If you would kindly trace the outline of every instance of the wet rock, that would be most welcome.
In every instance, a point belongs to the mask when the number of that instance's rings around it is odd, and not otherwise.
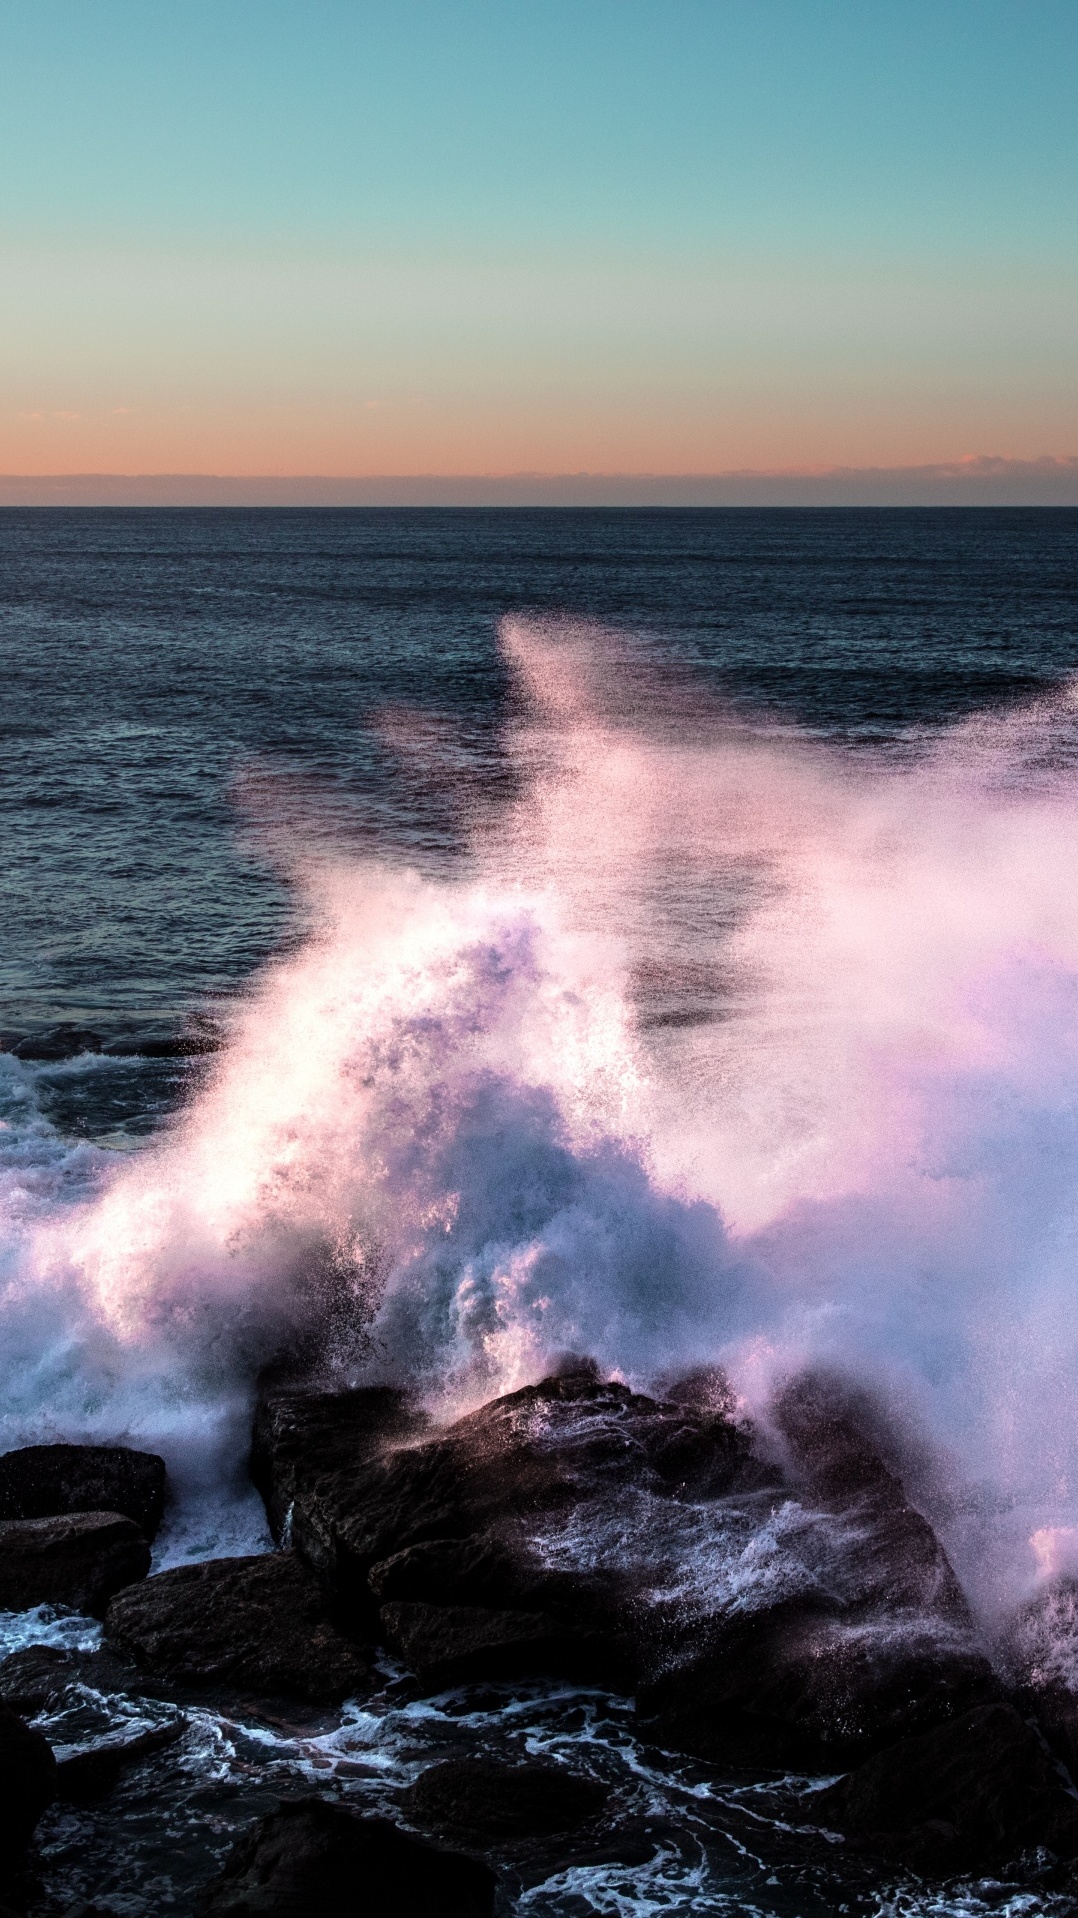
[[[335,1487],[386,1444],[400,1441],[422,1428],[423,1421],[402,1392],[389,1388],[373,1388],[335,1393],[322,1393],[270,1381],[261,1388],[256,1409],[249,1466],[252,1479],[262,1495],[274,1536],[280,1543],[297,1495],[311,1496],[315,1486],[323,1483],[326,1500],[333,1500]]]
[[[63,1605],[100,1617],[113,1594],[145,1577],[150,1565],[150,1548],[142,1531],[130,1518],[108,1510],[0,1523],[0,1609],[23,1610],[43,1603]]]
[[[662,1745],[719,1763],[828,1769],[963,1712],[999,1694],[989,1662],[963,1634],[918,1614],[871,1616],[854,1620],[797,1602],[714,1624],[681,1662],[640,1686],[636,1702],[646,1735]]]
[[[237,1845],[220,1878],[206,1891],[197,1909],[202,1918],[309,1918],[313,1912],[379,1918],[491,1918],[496,1879],[485,1865],[405,1835],[386,1820],[357,1817],[339,1805],[311,1799],[286,1804],[263,1820]]]
[[[1078,1853],[1078,1797],[1069,1777],[1055,1761],[1039,1734],[1009,1704],[997,1703],[977,1709],[917,1737],[905,1739],[878,1754],[813,1800],[813,1820],[847,1834],[860,1848],[926,1870],[983,1869],[1040,1846],[1066,1859]]]
[[[1078,1580],[1063,1576],[1052,1581],[1020,1608],[1001,1636],[997,1649],[1000,1662],[1008,1677],[1017,1704],[1026,1713],[1035,1714],[1050,1743],[1068,1765],[1078,1766]]]
[[[53,1800],[56,1789],[56,1761],[46,1739],[28,1725],[7,1705],[0,1701],[0,1874],[4,1873],[13,1856],[17,1858],[25,1848],[41,1815]]]
[[[435,1824],[479,1844],[568,1831],[601,1813],[609,1797],[609,1787],[553,1763],[531,1762],[513,1766],[478,1758],[448,1760],[426,1769],[407,1794],[406,1807],[418,1822]]]
[[[842,1597],[846,1603],[884,1602],[891,1609],[912,1608],[968,1625],[968,1608],[952,1566],[927,1520],[909,1503],[902,1485],[880,1458],[873,1433],[864,1427],[872,1409],[841,1381],[811,1372],[792,1381],[777,1398],[771,1411],[814,1504],[842,1517],[844,1535],[841,1569]]]
[[[13,1653],[0,1662],[0,1700],[24,1717],[33,1717],[62,1693],[75,1676],[75,1662],[70,1653],[58,1648],[34,1644]]]
[[[638,1709],[655,1741],[719,1762],[769,1766],[832,1766],[844,1763],[999,1697],[999,1687],[975,1636],[966,1602],[942,1546],[878,1451],[870,1407],[835,1379],[809,1373],[790,1383],[775,1402],[773,1417],[786,1442],[801,1501],[787,1506],[803,1530],[796,1544],[811,1579],[773,1604],[750,1612],[727,1610],[672,1636],[638,1693]]]
[[[334,1624],[319,1582],[292,1553],[213,1560],[162,1572],[116,1597],[108,1609],[104,1628],[108,1644],[157,1678],[197,1686],[223,1683],[256,1693],[290,1695],[315,1702],[335,1702],[351,1694],[363,1680],[369,1667],[359,1650]]]
[[[221,1038],[214,1028],[201,1025],[178,1031],[168,1026],[152,1025],[137,1028],[111,1039],[100,1047],[103,1055],[114,1058],[175,1059],[208,1055],[220,1049]]]
[[[501,1556],[502,1590],[520,1604],[535,1590],[540,1567],[529,1557],[525,1528],[539,1516],[569,1509],[597,1491],[613,1496],[626,1484],[645,1484],[666,1499],[713,1497],[753,1470],[746,1434],[728,1418],[697,1408],[648,1398],[583,1366],[497,1399],[432,1437],[372,1453],[357,1466],[350,1458],[318,1470],[309,1447],[301,1474],[292,1476],[292,1534],[296,1547],[356,1605],[367,1599],[371,1567],[421,1544],[483,1537]],[[624,1600],[616,1579],[586,1581],[577,1576],[564,1582],[563,1601],[576,1610],[590,1592],[612,1618]],[[332,1410],[323,1399],[318,1405],[318,1419],[332,1422]],[[515,1560],[517,1571],[506,1579],[506,1558]],[[278,1513],[286,1493],[275,1492]]]
[[[56,1796],[62,1800],[83,1805],[93,1803],[111,1791],[123,1771],[145,1762],[152,1756],[176,1743],[186,1729],[186,1720],[181,1718],[171,1723],[106,1734],[90,1743],[70,1750],[57,1747]]]
[[[428,1688],[436,1689],[465,1682],[547,1674],[600,1681],[608,1674],[613,1655],[607,1641],[574,1631],[547,1615],[520,1611],[501,1611],[475,1606],[438,1606],[422,1603],[393,1603],[382,1608],[381,1619],[386,1641]]]
[[[166,1496],[166,1467],[159,1456],[119,1446],[57,1444],[21,1448],[0,1456],[0,1520],[21,1520],[79,1512],[106,1511],[120,1513],[134,1521],[152,1542],[160,1525]]]
[[[13,1055],[21,1060],[37,1062],[60,1062],[88,1053],[100,1052],[102,1044],[101,1035],[96,1031],[65,1021],[43,1031],[34,1033],[16,1042],[10,1049]]]

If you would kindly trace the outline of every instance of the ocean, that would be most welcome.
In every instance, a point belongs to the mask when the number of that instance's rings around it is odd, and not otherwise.
[[[164,1452],[176,1492],[158,1563],[269,1545],[244,1462],[258,1369],[304,1339],[340,1381],[406,1381],[442,1416],[529,1381],[570,1350],[643,1389],[698,1363],[721,1364],[750,1416],[799,1365],[823,1363],[864,1384],[907,1433],[908,1488],[941,1535],[986,1634],[1051,1571],[1078,1569],[1078,1345],[1072,1299],[1078,1215],[1078,510],[610,510],[20,511],[0,512],[5,928],[0,977],[0,1442],[118,1438]],[[190,1908],[199,1882],[283,1777],[327,1778],[363,1803],[385,1803],[436,1749],[574,1752],[639,1798],[638,1823],[659,1835],[651,1862],[582,1864],[516,1889],[510,1909],[544,1918],[736,1913],[1060,1911],[1048,1894],[847,1884],[752,1848],[753,1792],[641,1749],[625,1702],[553,1686],[529,1697],[401,1701],[388,1668],[385,1693],[313,1729],[194,1716],[163,1787],[135,1776],[110,1812],[57,1810],[41,1830],[56,1894],[126,1913]],[[95,1642],[91,1622],[7,1616],[1,1642]]]

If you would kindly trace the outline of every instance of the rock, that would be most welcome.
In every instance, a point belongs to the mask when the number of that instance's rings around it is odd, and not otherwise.
[[[106,1734],[89,1744],[67,1750],[57,1747],[55,1754],[57,1761],[56,1785],[58,1799],[79,1804],[89,1804],[106,1795],[115,1785],[123,1770],[144,1762],[151,1756],[177,1742],[186,1728],[186,1719],[180,1718],[171,1723]]]
[[[62,1693],[75,1676],[74,1661],[70,1653],[58,1648],[42,1645],[31,1645],[11,1654],[0,1663],[0,1699],[21,1715],[33,1717]]]
[[[582,1366],[491,1402],[445,1430],[419,1442],[376,1445],[357,1466],[353,1452],[332,1453],[320,1434],[333,1428],[332,1401],[316,1400],[309,1444],[304,1441],[305,1414],[299,1396],[293,1400],[294,1444],[304,1460],[300,1473],[276,1473],[267,1492],[265,1470],[258,1478],[271,1513],[280,1511],[290,1493],[294,1544],[356,1606],[368,1599],[368,1572],[400,1552],[430,1542],[483,1537],[501,1553],[503,1587],[516,1603],[527,1603],[540,1569],[521,1531],[542,1514],[569,1510],[597,1490],[614,1499],[625,1484],[645,1484],[664,1499],[712,1497],[752,1471],[747,1436],[730,1419],[691,1406],[655,1401],[616,1382],[601,1382],[592,1368]],[[594,1600],[595,1616],[615,1616],[623,1599],[617,1576],[584,1581],[577,1574],[563,1581],[563,1601],[577,1615],[581,1604]],[[518,1568],[508,1580],[503,1576],[509,1558]],[[256,1430],[256,1456],[266,1456]]]
[[[25,1848],[41,1815],[54,1798],[56,1789],[56,1762],[46,1739],[30,1727],[5,1704],[0,1702],[0,1872],[4,1869],[11,1854],[19,1855]]]
[[[913,1608],[969,1626],[968,1608],[952,1566],[927,1520],[909,1504],[901,1483],[884,1464],[862,1422],[870,1411],[840,1380],[810,1372],[792,1381],[780,1394],[771,1410],[815,1505],[842,1516],[844,1533],[841,1598],[847,1603],[885,1603],[889,1609]]]
[[[289,1514],[298,1493],[308,1494],[316,1481],[348,1474],[385,1444],[400,1440],[422,1428],[423,1418],[411,1408],[405,1394],[390,1388],[374,1388],[335,1393],[322,1393],[270,1382],[262,1386],[256,1409],[249,1466],[251,1477],[263,1497],[274,1538],[281,1542]]]
[[[283,1805],[263,1820],[236,1846],[221,1875],[208,1889],[197,1907],[201,1918],[308,1918],[315,1913],[335,1918],[463,1918],[491,1918],[496,1880],[486,1865],[408,1836],[383,1819],[359,1818],[340,1805],[309,1799]]]
[[[1041,1736],[1009,1704],[997,1703],[979,1708],[919,1736],[905,1739],[875,1756],[812,1800],[814,1821],[846,1833],[863,1849],[926,1870],[984,1869],[1008,1861],[1024,1851],[1042,1846],[1065,1858],[1078,1853],[1078,1798],[1069,1777],[1053,1759]]]
[[[481,1758],[447,1760],[425,1770],[407,1794],[406,1806],[418,1822],[439,1825],[462,1837],[471,1836],[472,1844],[564,1832],[601,1813],[610,1795],[608,1787],[553,1763],[529,1762],[512,1766]]]
[[[1061,1576],[1048,1584],[1017,1611],[1002,1635],[996,1650],[1020,1709],[1036,1715],[1049,1741],[1068,1765],[1078,1766],[1078,1580]]]
[[[32,1034],[12,1045],[10,1049],[13,1055],[20,1060],[38,1062],[59,1062],[87,1053],[100,1052],[102,1043],[101,1035],[91,1029],[81,1027],[66,1021],[44,1031]]]
[[[423,1603],[392,1603],[382,1608],[381,1618],[386,1641],[432,1691],[458,1683],[545,1674],[591,1679],[609,1673],[613,1653],[607,1642],[573,1630],[544,1614],[469,1606],[436,1606]]]
[[[203,1026],[181,1030],[159,1025],[138,1028],[116,1037],[101,1046],[102,1054],[111,1058],[176,1059],[208,1055],[220,1049],[221,1038],[213,1029]]]
[[[676,1632],[638,1691],[638,1708],[656,1742],[719,1762],[768,1766],[835,1767],[999,1697],[999,1687],[975,1635],[964,1597],[941,1544],[878,1453],[870,1408],[838,1380],[809,1373],[787,1385],[773,1407],[774,1420],[786,1441],[802,1495],[800,1509],[805,1536],[800,1548],[812,1581],[756,1611],[728,1609]]]
[[[91,1512],[0,1523],[0,1609],[23,1610],[44,1603],[68,1606],[77,1611],[101,1617],[113,1593],[145,1577],[150,1565],[150,1549],[142,1530],[129,1518],[112,1511]]]
[[[995,1697],[999,1690],[987,1659],[953,1628],[916,1614],[872,1616],[854,1620],[798,1602],[714,1624],[686,1659],[639,1687],[636,1704],[647,1735],[657,1743],[722,1764],[832,1769],[909,1733],[921,1730]]]
[[[223,1683],[256,1693],[289,1695],[315,1702],[336,1702],[357,1690],[369,1668],[360,1651],[335,1627],[319,1582],[292,1553],[204,1561],[163,1572],[114,1598],[105,1618],[106,1642],[157,1678],[198,1686]]]
[[[57,1444],[22,1448],[0,1456],[0,1520],[21,1520],[79,1512],[104,1511],[121,1513],[135,1522],[152,1542],[160,1525],[166,1496],[166,1467],[159,1456],[119,1446]]]
[[[543,1587],[540,1573],[525,1582],[521,1577],[518,1559],[491,1534],[480,1534],[461,1539],[434,1539],[415,1544],[372,1566],[368,1574],[368,1587],[380,1604],[396,1601],[422,1601],[434,1604],[474,1604],[497,1608],[525,1604]]]

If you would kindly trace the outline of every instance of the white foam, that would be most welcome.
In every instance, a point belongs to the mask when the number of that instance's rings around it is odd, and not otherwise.
[[[844,759],[793,733],[749,726],[665,686],[631,650],[595,631],[513,622],[504,642],[530,702],[513,741],[524,794],[514,813],[478,821],[468,868],[443,882],[360,862],[297,873],[316,932],[305,947],[265,971],[182,1120],[125,1161],[59,1139],[35,1110],[27,1073],[2,1059],[0,1381],[4,1439],[122,1436],[163,1449],[187,1506],[216,1499],[240,1512],[252,1381],[260,1362],[321,1326],[341,1378],[411,1377],[447,1412],[531,1379],[567,1347],[636,1382],[692,1361],[724,1361],[750,1410],[765,1407],[776,1376],[820,1358],[867,1381],[928,1436],[938,1464],[918,1490],[987,1611],[1027,1591],[1039,1571],[1031,1538],[1078,1527],[1078,1354],[1072,1279],[1078,1232],[1078,801],[1072,694],[915,744],[902,760]]]

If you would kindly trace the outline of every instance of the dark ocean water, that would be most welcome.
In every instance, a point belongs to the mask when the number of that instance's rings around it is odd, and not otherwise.
[[[452,795],[401,762],[378,724],[389,710],[446,722],[477,779],[496,789],[508,680],[495,643],[499,619],[516,611],[560,612],[633,632],[657,655],[688,663],[712,689],[824,736],[870,745],[1028,695],[1078,667],[1078,511],[601,511],[319,511],[11,510],[0,513],[5,935],[0,981],[0,1025],[21,1028],[63,1018],[110,1024],[179,1014],[229,989],[278,944],[287,918],[287,893],[249,828],[270,820],[381,844],[405,858],[451,857],[457,839]]]
[[[341,1243],[366,1107],[355,1091],[402,1071],[377,1111],[410,1142],[438,1111],[413,1159],[395,1134],[395,1205],[465,1195],[461,1211],[427,1208],[400,1256],[436,1288],[538,1248],[564,1201],[543,1186],[568,1181],[584,1230],[543,1284],[631,1373],[642,1341],[682,1313],[688,1340],[787,1335],[776,1299],[804,1297],[861,1362],[903,1366],[987,1483],[1004,1460],[980,1533],[953,1536],[987,1591],[985,1531],[1014,1509],[1001,1558],[1021,1565],[1032,1526],[1048,1552],[1078,1536],[1067,1492],[1072,1275],[1052,1248],[1072,1243],[1078,1051],[1070,1007],[1078,944],[1067,884],[1078,836],[1073,715],[1064,697],[998,737],[984,787],[970,786],[965,745],[933,771],[932,742],[972,715],[1027,705],[1078,670],[1078,511],[47,511],[0,512],[4,877],[0,1018],[6,1048],[67,1020],[134,1055],[1,1062],[0,1419],[9,1438],[128,1434],[161,1444],[184,1490],[162,1547],[165,1560],[265,1545],[260,1509],[241,1481],[263,1257],[277,1259],[275,1181],[293,1166],[301,1207],[330,1161],[325,1231]],[[572,1110],[572,1020],[548,1059],[544,928],[463,902],[450,986],[429,960],[429,1018],[413,1017],[411,974],[365,1053],[366,977],[348,928],[335,949],[351,983],[335,1026],[316,970],[299,964],[258,1075],[239,1060],[186,1143],[132,1156],[201,1085],[200,1059],[139,1056],[138,1044],[224,1018],[266,960],[303,940],[290,867],[342,849],[438,877],[458,868],[476,811],[507,809],[522,773],[511,744],[522,695],[499,644],[499,622],[522,612],[629,634],[644,688],[699,686],[701,707],[758,717],[770,742],[747,807],[759,802],[761,866],[789,807],[820,805],[821,898],[872,933],[865,951],[838,943],[855,1015],[886,972],[881,1024],[839,1026],[836,1050],[889,1112],[891,1080],[875,1080],[879,1034],[920,1072],[944,1004],[905,925],[925,921],[938,976],[975,983],[984,1030],[1005,1061],[999,1082],[973,1080],[964,1057],[924,1093],[930,1194],[940,1169],[974,1169],[958,1231],[922,1232],[925,1184],[894,1196],[888,1126],[866,1174],[856,1124],[843,1135],[843,1079],[830,1117],[866,1222],[818,1211],[810,1232],[769,1249],[781,1282],[750,1284],[729,1327],[720,1224],[713,1289],[664,1266],[671,1301],[617,1292],[618,1270],[667,1205],[640,1180],[589,1187],[588,1153],[572,1168],[530,1091],[544,1072]],[[184,1913],[231,1839],[280,1791],[314,1783],[391,1813],[415,1772],[447,1751],[548,1752],[611,1780],[649,1864],[566,1865],[504,1894],[501,1910],[554,1918],[862,1912],[869,1918],[946,1918],[1073,1911],[1073,1901],[988,1883],[937,1891],[842,1871],[801,1844],[813,1788],[797,1781],[780,1818],[751,1784],[725,1782],[638,1744],[629,1703],[561,1687],[416,1701],[387,1668],[385,1691],[315,1725],[195,1709],[183,1741],[92,1812],[58,1806],[42,1825],[40,1856],[51,1886],[31,1909],[52,1918],[90,1898],[115,1914]],[[801,1054],[782,991],[748,1058],[749,1086],[784,1048],[794,1062],[762,1102],[760,1159],[718,1123],[700,1154],[699,1093],[727,1069],[714,1005],[695,1011],[717,920],[690,898],[672,933],[651,1065],[699,1101],[683,1141],[666,1108],[655,1119],[656,1151],[685,1145],[671,1184],[730,1157],[730,1193],[753,1227],[753,1181],[768,1174],[768,1125],[797,1121],[830,1093],[832,1059]],[[682,869],[644,805],[610,821],[600,776],[588,801],[600,857],[565,884],[581,899],[620,857],[625,909],[676,894]],[[702,899],[714,877],[692,833],[739,797],[719,746],[709,770],[684,756],[686,870]],[[48,1728],[58,1742],[174,1709],[83,1689]],[[999,1251],[995,1298],[1009,1396],[1003,1441],[984,1406],[983,1274]],[[490,1118],[469,1104],[455,1049],[489,1033],[505,1101]],[[802,931],[768,921],[781,976],[832,1016],[829,945],[817,973],[798,971]],[[1000,771],[1023,780],[1038,755],[1056,778],[1043,808],[999,802],[983,845],[975,829]],[[93,1646],[91,1621],[3,1615],[0,1648],[39,1640]],[[675,810],[680,796],[657,734],[634,762]],[[1040,1313],[1012,1381],[1008,1370],[1034,1296]],[[919,785],[872,772],[917,761],[928,768]],[[846,808],[843,767],[870,769]],[[886,824],[877,858],[859,807]],[[893,916],[872,916],[893,881]],[[308,1049],[324,1075],[305,1090]],[[548,844],[574,854],[557,820]],[[479,947],[497,962],[469,973]]]

